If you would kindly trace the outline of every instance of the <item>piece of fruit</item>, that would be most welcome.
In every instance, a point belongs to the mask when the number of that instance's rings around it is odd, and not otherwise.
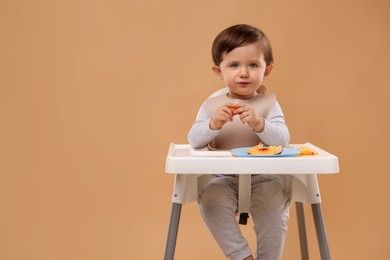
[[[317,153],[319,152],[317,152],[311,148],[310,148],[306,146],[300,146],[299,148],[300,152],[299,156],[315,155],[319,154]]]
[[[265,147],[262,145],[256,145],[248,150],[248,154],[255,155],[273,155],[282,153],[283,149],[282,146],[271,146]]]
[[[235,111],[237,107],[236,105],[228,105],[228,107],[231,111],[234,116],[235,112]]]

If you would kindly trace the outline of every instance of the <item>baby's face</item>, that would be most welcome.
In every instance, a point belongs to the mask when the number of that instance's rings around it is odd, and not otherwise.
[[[266,64],[263,53],[258,43],[254,43],[246,45],[237,48],[228,53],[223,55],[223,60],[219,66],[222,78],[230,91],[229,96],[231,98],[244,99],[248,99],[254,96],[257,90],[263,82],[266,69]]]

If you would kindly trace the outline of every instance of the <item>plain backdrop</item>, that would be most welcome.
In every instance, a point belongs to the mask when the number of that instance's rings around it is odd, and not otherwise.
[[[273,45],[275,64],[273,72],[264,84],[275,94],[282,107],[292,136],[291,143],[310,142],[338,156],[340,163],[340,174],[319,176],[325,222],[333,259],[347,260],[390,259],[388,240],[390,229],[389,157],[390,17],[390,4],[389,0],[325,1],[216,0],[208,1],[57,0],[11,1],[0,0],[0,260],[90,260],[163,259],[171,206],[171,195],[174,177],[165,173],[165,160],[170,142],[186,144],[188,132],[200,105],[208,95],[224,85],[212,74],[210,50],[213,39],[223,29],[236,23],[247,23],[261,28],[267,33]],[[196,203],[190,203],[183,207],[175,260],[225,259],[201,219]],[[295,209],[293,205],[283,260],[300,259]],[[311,259],[320,259],[310,209],[305,205]],[[255,243],[251,222],[242,229],[254,250]]]

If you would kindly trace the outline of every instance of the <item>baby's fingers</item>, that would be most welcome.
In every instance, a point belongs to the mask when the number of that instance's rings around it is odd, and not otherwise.
[[[242,112],[240,115],[240,119],[242,122],[243,123],[247,123],[250,116],[250,114],[246,111],[247,112]]]
[[[220,114],[230,118],[231,117],[233,116],[233,112],[231,108],[228,106],[222,106],[216,113],[216,114]]]
[[[223,111],[220,113],[216,114],[217,119],[221,121],[227,122],[228,121],[232,121],[232,115],[227,111]]]
[[[247,111],[248,111],[249,107],[247,105],[243,104],[237,104],[235,105],[235,109],[234,113],[237,114],[241,114]]]

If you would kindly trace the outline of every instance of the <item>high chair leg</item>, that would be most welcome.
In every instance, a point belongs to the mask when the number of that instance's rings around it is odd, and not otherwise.
[[[330,250],[329,247],[326,234],[325,226],[322,213],[321,205],[320,203],[316,203],[311,205],[312,209],[312,212],[315,224],[316,233],[320,251],[321,257],[322,260],[331,260]]]
[[[169,227],[168,234],[166,245],[164,260],[173,260],[174,256],[175,249],[177,237],[180,218],[181,212],[182,204],[176,203],[172,203],[172,208]]]
[[[305,220],[303,203],[299,202],[295,202],[296,208],[296,210],[298,226],[301,255],[301,259],[304,260],[309,260],[309,253],[307,239],[306,227]]]

